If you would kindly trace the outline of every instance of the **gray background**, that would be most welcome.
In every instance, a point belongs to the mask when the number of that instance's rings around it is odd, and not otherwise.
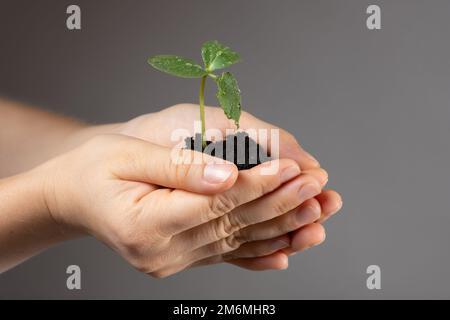
[[[233,69],[242,89],[245,109],[293,132],[306,148],[317,156],[330,175],[330,185],[344,195],[344,210],[327,223],[327,240],[325,244],[291,258],[287,271],[254,273],[226,265],[191,270],[163,280],[152,279],[135,271],[105,246],[89,238],[59,245],[0,276],[0,298],[368,298],[450,298],[449,200],[450,190],[450,61],[450,1],[365,1],[357,0],[335,1],[166,1],[0,1],[0,93],[94,122],[121,121],[180,102],[196,102],[198,81],[173,78],[153,71],[146,64],[146,57],[159,53],[174,53],[200,59],[199,48],[204,40],[216,39],[228,44],[242,55],[245,60]],[[73,2],[82,7],[82,31],[70,32],[65,27],[65,8]],[[68,264],[78,264],[82,267],[83,287],[80,292],[67,291],[65,269]],[[366,9],[369,4],[379,4],[382,9],[382,31],[368,31],[365,25]],[[382,291],[366,289],[366,266],[379,264],[382,274]],[[211,91],[207,101],[216,103]]]

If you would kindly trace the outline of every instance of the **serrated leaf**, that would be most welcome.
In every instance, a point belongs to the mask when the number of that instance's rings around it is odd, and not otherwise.
[[[240,59],[239,55],[228,47],[222,44],[217,41],[209,41],[204,43],[202,47],[202,56],[205,66],[206,70],[211,71],[224,68],[238,62]]]
[[[216,80],[218,90],[216,95],[219,102],[224,112],[228,119],[233,119],[238,129],[239,127],[239,120],[241,113],[241,96],[239,87],[236,80],[232,74],[228,72],[223,72]]]
[[[155,68],[160,71],[173,75],[180,77],[189,78],[199,78],[207,74],[207,73],[202,67],[192,60],[182,57],[174,55],[158,55],[148,59],[148,63]]]

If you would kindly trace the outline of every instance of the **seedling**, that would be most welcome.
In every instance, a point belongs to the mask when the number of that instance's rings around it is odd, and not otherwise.
[[[204,43],[201,49],[201,53],[204,63],[204,67],[198,64],[194,61],[180,56],[172,55],[158,55],[148,59],[149,64],[158,70],[176,76],[186,78],[200,78],[199,103],[201,127],[201,139],[202,147],[205,148],[207,144],[205,137],[205,112],[204,108],[205,94],[205,85],[208,77],[213,79],[217,86],[217,91],[216,96],[222,109],[228,119],[233,119],[237,128],[239,128],[239,120],[241,113],[241,97],[239,88],[235,77],[229,72],[223,72],[219,75],[213,74],[214,71],[225,68],[239,62],[240,58],[238,54],[217,41],[209,41]]]

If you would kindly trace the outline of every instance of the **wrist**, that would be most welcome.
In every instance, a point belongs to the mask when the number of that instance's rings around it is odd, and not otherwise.
[[[43,180],[37,177],[35,173],[30,171],[25,173],[0,180],[0,273],[10,268],[37,253],[57,243],[73,238],[75,236],[67,232],[58,225],[53,219],[47,207],[44,195]]]
[[[79,237],[86,234],[83,228],[76,222],[77,210],[71,202],[73,197],[69,191],[74,179],[66,174],[71,164],[65,161],[65,155],[60,155],[24,174],[29,176],[28,180],[33,181],[32,185],[34,201],[38,204],[42,217],[46,219],[47,225],[52,228],[54,235],[63,241]]]
[[[32,203],[34,207],[29,210],[34,212],[35,218],[39,223],[45,227],[49,235],[58,242],[72,239],[81,236],[82,232],[72,227],[61,220],[52,212],[50,204],[50,195],[53,194],[49,192],[53,187],[51,172],[46,170],[52,168],[47,163],[32,170],[22,174],[17,178],[21,180],[21,184],[27,184],[25,192],[29,198],[33,200],[28,202]]]

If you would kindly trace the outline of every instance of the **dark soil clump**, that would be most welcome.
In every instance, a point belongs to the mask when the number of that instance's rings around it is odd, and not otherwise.
[[[243,132],[239,132],[235,134],[226,136],[224,140],[212,142],[213,141],[207,141],[206,147],[202,149],[201,139],[201,135],[196,133],[195,138],[191,137],[185,139],[186,149],[198,151],[232,162],[237,166],[238,170],[245,170],[267,161],[271,160],[264,149],[252,139],[251,139],[247,133]]]

